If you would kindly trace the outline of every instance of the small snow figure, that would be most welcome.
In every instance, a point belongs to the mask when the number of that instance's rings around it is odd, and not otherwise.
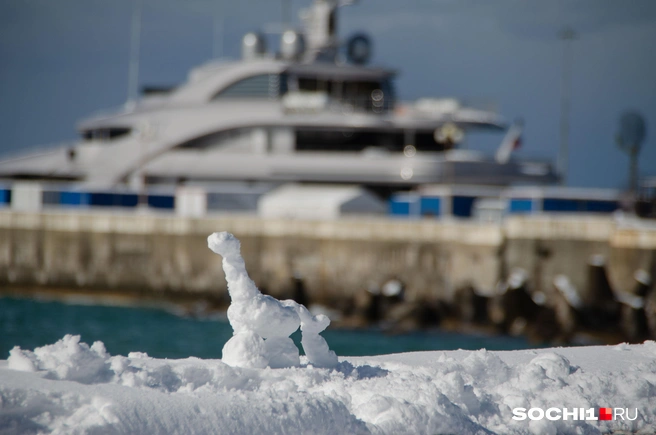
[[[282,301],[261,293],[249,277],[240,250],[240,241],[229,232],[213,233],[208,238],[208,245],[211,250],[223,257],[223,266],[231,299],[227,314],[235,335],[224,345],[222,361],[232,366],[259,368],[269,367],[274,368],[292,367],[300,365],[299,352],[289,336],[300,327],[302,332],[302,344],[310,363],[318,367],[334,367],[337,363],[337,355],[331,351],[323,338],[318,334],[330,324],[329,319],[324,315],[312,316],[306,307],[290,300]]]
[[[334,352],[330,350],[328,345],[324,338],[319,333],[326,329],[330,323],[330,319],[324,315],[313,316],[305,306],[297,304],[293,301],[285,301],[282,303],[287,303],[291,302],[296,305],[301,322],[301,326],[302,336],[301,343],[309,360],[314,366],[327,368],[334,367],[338,361],[337,356]]]

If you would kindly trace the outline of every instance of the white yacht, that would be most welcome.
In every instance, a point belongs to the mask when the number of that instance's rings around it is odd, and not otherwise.
[[[343,0],[316,0],[301,15],[304,29],[281,32],[280,53],[268,53],[265,38],[259,33],[249,33],[243,38],[242,59],[235,61],[217,61],[192,69],[186,82],[173,89],[148,94],[114,112],[84,120],[77,125],[82,139],[75,144],[0,161],[0,179],[68,181],[95,189],[133,188],[200,183],[246,182],[279,184],[289,182],[358,184],[376,189],[396,189],[436,183],[497,185],[553,183],[557,178],[549,162],[521,161],[510,158],[513,146],[519,135],[519,127],[506,125],[497,113],[464,106],[454,99],[425,99],[403,104],[397,102],[394,87],[395,70],[367,66],[371,51],[368,37],[361,34],[341,43],[337,34],[337,13]],[[470,150],[459,149],[458,145],[471,130],[508,131],[495,156],[486,156]]]

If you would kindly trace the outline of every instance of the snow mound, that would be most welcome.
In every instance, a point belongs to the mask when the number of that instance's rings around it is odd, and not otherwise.
[[[326,316],[313,316],[303,305],[262,295],[247,274],[238,239],[228,233],[216,233],[207,238],[210,249],[223,256],[223,265],[232,302],[228,314],[235,335],[223,347],[223,360],[182,359],[178,360],[156,359],[137,351],[124,356],[110,356],[101,341],[89,346],[70,334],[53,344],[26,351],[14,346],[7,361],[0,361],[0,433],[106,434],[113,433],[147,434],[212,433],[249,434],[415,434],[419,433],[502,434],[553,434],[656,433],[656,343],[602,347],[566,348],[507,352],[474,351],[424,352],[338,360],[320,334],[330,324]],[[631,409],[632,419],[597,420],[575,419],[513,419],[515,409],[597,409],[601,407]],[[306,356],[302,358],[288,335],[300,327]]]
[[[7,365],[10,369],[33,372],[38,371],[45,371],[45,377],[52,379],[72,380],[84,383],[91,383],[107,374],[107,367],[106,363],[108,355],[102,342],[97,341],[90,347],[85,343],[80,343],[80,336],[66,335],[63,339],[54,344],[38,348],[33,352],[15,347],[11,350]]]
[[[14,348],[7,362],[0,361],[0,433],[165,433],[304,434],[370,434],[460,433],[467,434],[592,434],[613,432],[656,433],[656,343],[607,347],[569,348],[506,352],[475,351],[429,352],[343,359],[331,369],[307,367],[269,368],[260,369],[233,367],[219,360],[184,359],[162,361],[137,352],[124,356],[109,356],[100,342],[89,347],[74,336],[66,336],[55,344],[28,351]],[[607,406],[637,409],[638,417],[634,420],[591,421],[587,420],[512,420],[513,408],[594,408]]]
[[[226,232],[214,233],[208,237],[208,247],[214,252],[224,257],[222,263],[226,278],[231,301],[227,314],[234,333],[233,337],[224,345],[222,352],[224,362],[229,365],[239,367],[262,368],[266,367],[275,368],[294,367],[300,365],[299,351],[289,336],[300,327],[302,332],[302,345],[310,364],[316,367],[333,368],[337,363],[337,356],[329,348],[324,338],[319,334],[328,327],[330,320],[324,315],[313,316],[305,307],[292,300],[281,301],[260,292],[248,275],[243,258],[240,252],[240,241],[233,235]]]

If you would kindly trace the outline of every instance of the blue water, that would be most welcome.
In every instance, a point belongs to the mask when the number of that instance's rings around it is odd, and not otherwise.
[[[145,352],[154,357],[163,358],[185,358],[191,356],[202,358],[220,358],[222,347],[232,334],[232,329],[225,319],[197,319],[177,316],[165,310],[149,308],[83,305],[74,305],[57,302],[4,297],[0,299],[0,359],[6,359],[11,348],[16,345],[24,349],[31,349],[56,342],[66,334],[80,334],[83,341],[90,344],[98,339],[103,342],[111,355],[125,355],[133,351]],[[449,332],[418,332],[394,335],[387,335],[375,330],[342,330],[329,328],[323,334],[330,346],[339,356],[357,356],[428,350],[481,349],[500,350],[522,349],[534,347],[523,338],[461,334]],[[296,333],[293,337],[298,344],[301,335]]]

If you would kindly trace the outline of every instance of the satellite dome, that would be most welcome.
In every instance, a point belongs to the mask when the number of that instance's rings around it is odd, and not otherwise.
[[[242,40],[242,58],[246,60],[249,59],[262,58],[266,53],[266,41],[263,35],[259,33],[254,32],[250,32],[245,34]]]
[[[305,41],[302,33],[292,30],[288,30],[282,33],[280,50],[282,58],[286,60],[296,60],[302,55],[305,49]]]

